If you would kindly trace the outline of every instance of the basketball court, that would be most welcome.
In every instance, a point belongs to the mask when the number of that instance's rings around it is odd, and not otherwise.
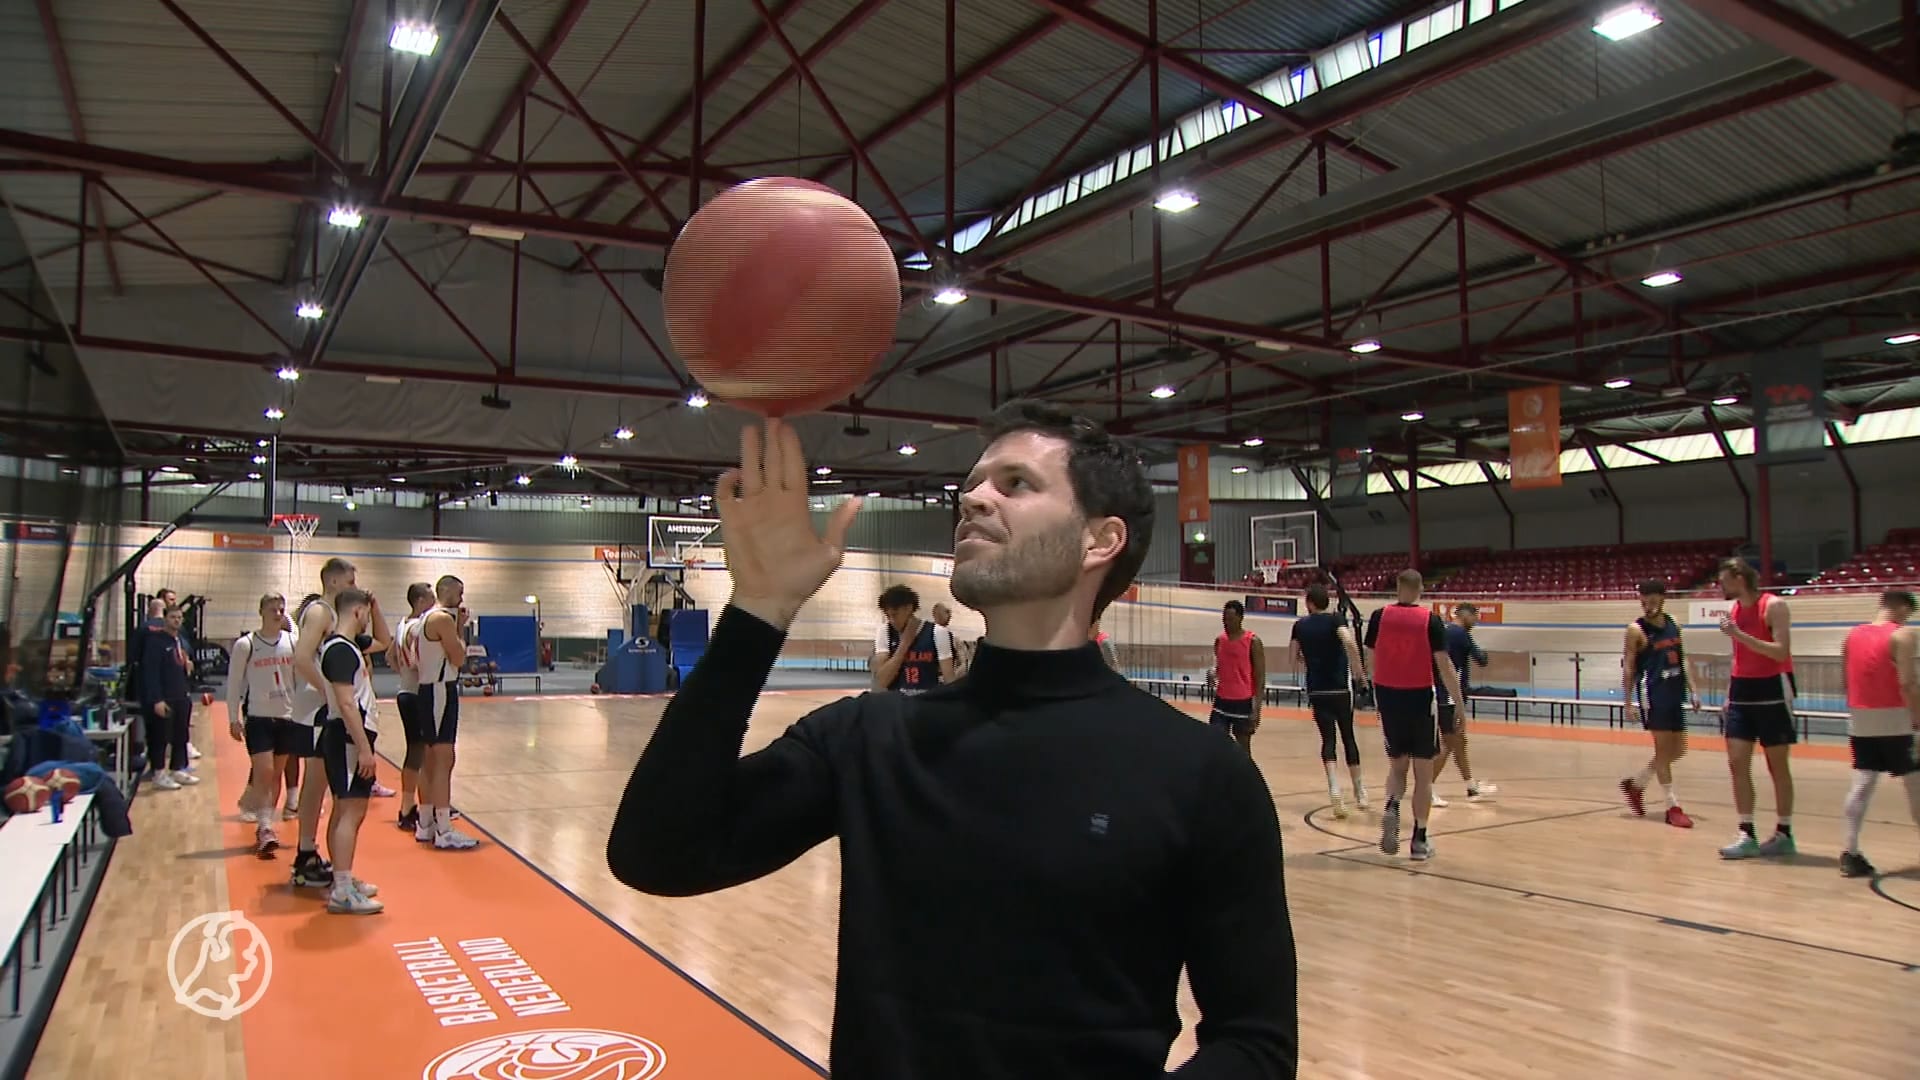
[[[749,752],[875,677],[880,595],[902,585],[951,636],[911,645],[916,683],[978,655],[987,622],[953,592],[955,530],[979,505],[980,421],[1017,399],[1054,404],[1127,441],[1155,500],[1145,564],[1091,628],[1123,676],[1202,725],[1221,684],[1215,643],[1232,604],[1267,648],[1253,754],[1278,811],[1298,965],[1301,1079],[1908,1080],[1920,1055],[1920,845],[1897,779],[1880,784],[1857,851],[1846,851],[1859,678],[1842,653],[1851,632],[1920,584],[1920,24],[1910,0],[1201,0],[655,0],[320,0],[266,9],[240,0],[44,0],[0,12],[0,668],[0,1079],[274,1080],[318,1071],[389,1080],[779,1080],[829,1074],[842,872],[833,840],[766,878],[703,897],[644,896],[610,875],[606,845],[624,785],[735,588],[715,490],[756,416],[791,413],[815,524],[859,498],[840,567],[792,623],[746,737]],[[293,610],[345,565],[394,627],[414,585],[459,578],[460,728],[449,799],[472,849],[428,806],[423,843],[401,819],[400,651],[358,642],[379,705],[378,779],[352,873],[379,889],[380,914],[330,915],[327,889],[292,886],[296,824],[281,817],[271,860],[237,805],[251,764],[228,730],[231,650],[281,600]],[[1437,778],[1430,861],[1381,853],[1386,766],[1376,714],[1358,713],[1369,806],[1341,812],[1289,640],[1317,585],[1357,630],[1411,567],[1442,621],[1477,619],[1467,705],[1473,775],[1498,791],[1470,799],[1454,766]],[[1750,822],[1734,809],[1723,708],[1756,648],[1722,629],[1747,572],[1792,618],[1791,675],[1796,857],[1721,859],[1739,827],[1774,828],[1775,796],[1762,763]],[[1650,751],[1629,624],[1658,619],[1693,706],[1671,796],[1692,829],[1622,805]],[[1183,979],[1170,1070],[1194,1055],[1202,1015]],[[195,755],[167,766],[171,718],[186,711]]]

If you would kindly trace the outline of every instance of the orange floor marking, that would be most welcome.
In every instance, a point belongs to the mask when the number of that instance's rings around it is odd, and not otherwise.
[[[397,799],[374,799],[360,836],[355,875],[379,886],[386,912],[365,917],[328,914],[323,890],[289,886],[297,823],[278,822],[283,849],[270,861],[251,855],[254,826],[239,821],[234,804],[249,772],[244,746],[222,737],[215,755],[219,797],[227,824],[226,867],[232,906],[259,927],[271,950],[272,977],[256,1005],[242,1015],[249,1076],[285,1076],[299,1062],[320,1060],[363,1077],[471,1080],[534,1076],[549,1080],[651,1080],[666,1073],[683,1077],[813,1078],[824,1074],[720,1003],[468,823],[483,845],[467,852],[435,851],[393,827]],[[214,705],[207,721],[224,732],[224,705]],[[399,776],[383,759],[379,779],[393,787]]]
[[[1645,730],[1626,727],[1599,727],[1504,720],[1483,715],[1469,718],[1469,732],[1481,736],[1499,736],[1635,746],[1651,745]],[[1792,757],[1816,760],[1851,762],[1850,749],[1847,745],[1801,742],[1792,747]],[[1267,705],[1262,708],[1262,722],[1278,719],[1312,724],[1311,711],[1297,707]],[[1721,736],[1689,732],[1688,745],[1690,750],[1725,751],[1727,741]],[[1212,712],[1210,703],[1175,699],[1168,702],[1190,715],[1204,719]],[[1362,710],[1355,713],[1356,727],[1378,727],[1377,712]]]

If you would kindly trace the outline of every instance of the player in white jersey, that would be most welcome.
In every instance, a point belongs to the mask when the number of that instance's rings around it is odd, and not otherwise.
[[[251,812],[256,823],[256,856],[270,859],[279,845],[273,824],[278,782],[293,751],[292,708],[294,637],[286,625],[284,596],[269,592],[259,600],[260,627],[237,638],[231,651],[227,682],[230,733],[246,745],[252,764],[249,788],[242,798],[242,812]]]
[[[468,616],[463,604],[464,584],[459,578],[447,574],[435,583],[436,606],[412,627],[412,651],[418,671],[415,712],[417,736],[427,745],[420,781],[421,814],[415,832],[416,840],[444,850],[464,850],[477,846],[478,841],[452,827],[450,778],[454,763],[459,717],[459,676],[465,662],[465,647],[462,635]]]
[[[328,826],[328,850],[332,866],[328,912],[340,914],[375,914],[384,908],[371,894],[378,892],[352,875],[359,830],[364,821],[376,773],[374,746],[378,734],[377,711],[368,661],[356,642],[371,616],[371,600],[367,594],[350,588],[339,593],[335,601],[335,628],[317,650],[319,666],[327,684],[328,698],[319,739],[328,787],[334,799]]]
[[[396,705],[406,744],[401,773],[400,805],[397,824],[400,829],[417,831],[420,817],[417,800],[420,786],[420,774],[428,742],[418,732],[417,716],[419,676],[414,628],[435,605],[433,585],[420,581],[409,586],[407,596],[410,607],[410,614],[398,622],[393,634],[393,647],[388,654],[390,665],[397,674],[399,682]]]
[[[331,866],[319,855],[317,840],[327,786],[320,768],[317,728],[327,706],[329,691],[318,661],[319,646],[335,631],[338,618],[333,598],[356,587],[357,569],[344,558],[329,558],[321,569],[321,592],[305,598],[296,616],[298,629],[294,666],[297,679],[293,700],[293,753],[308,759],[299,798],[298,846],[291,879],[295,886],[324,887],[332,884]],[[392,642],[376,599],[368,593],[369,614],[365,624],[355,631],[355,644],[361,648],[388,647]]]

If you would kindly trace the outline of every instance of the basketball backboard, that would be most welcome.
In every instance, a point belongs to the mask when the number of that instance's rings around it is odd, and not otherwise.
[[[1251,554],[1255,564],[1279,562],[1288,567],[1318,567],[1318,514],[1311,511],[1257,516],[1250,518]]]
[[[657,569],[717,569],[726,566],[720,521],[716,518],[651,515],[648,520],[647,566]]]

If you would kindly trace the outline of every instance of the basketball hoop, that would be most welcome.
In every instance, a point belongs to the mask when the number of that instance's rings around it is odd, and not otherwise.
[[[275,514],[272,519],[273,524],[285,528],[290,537],[289,560],[289,584],[296,584],[298,577],[295,564],[297,554],[306,550],[320,523],[319,515],[303,514]]]
[[[1288,560],[1281,560],[1263,560],[1256,564],[1256,569],[1264,584],[1271,585],[1276,585],[1282,572],[1289,566]]]

